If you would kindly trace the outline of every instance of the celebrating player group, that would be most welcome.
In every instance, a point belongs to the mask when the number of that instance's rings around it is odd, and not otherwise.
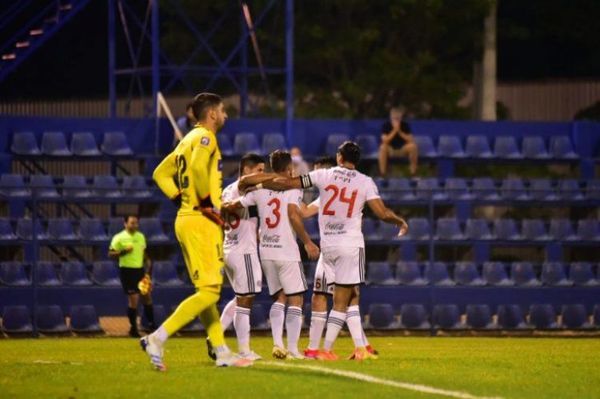
[[[359,308],[360,286],[365,282],[365,246],[362,231],[362,217],[365,203],[379,220],[399,226],[399,235],[406,234],[408,227],[404,220],[384,205],[373,179],[355,170],[360,158],[360,148],[355,142],[346,141],[338,148],[334,165],[324,165],[302,176],[294,176],[291,156],[286,150],[277,150],[269,155],[270,174],[265,172],[265,160],[257,154],[246,154],[240,161],[238,180],[222,190],[221,156],[218,146],[217,133],[227,118],[220,96],[209,93],[201,93],[195,97],[192,108],[198,123],[154,171],[154,178],[158,186],[171,199],[181,203],[175,222],[176,235],[181,247],[189,274],[197,292],[182,302],[175,311],[154,333],[142,338],[140,342],[156,370],[164,371],[163,349],[168,337],[199,315],[207,330],[209,354],[219,366],[245,367],[262,358],[250,347],[250,315],[254,297],[262,291],[263,273],[273,302],[269,312],[274,345],[272,355],[276,359],[316,359],[326,361],[338,360],[332,348],[342,327],[347,324],[355,346],[350,358],[357,360],[377,358],[377,353],[369,344],[362,327]],[[309,259],[318,260],[314,280],[308,349],[301,351],[298,346],[302,324],[304,296],[308,288],[297,240],[301,241]],[[225,307],[220,319],[216,306],[221,291],[223,267],[236,296]],[[303,219],[318,214],[320,248],[311,239],[304,227]],[[233,322],[236,333],[239,353],[235,354],[225,344],[223,331]],[[303,189],[318,189],[319,198],[308,205],[303,203]],[[327,295],[333,295],[333,308],[327,313]],[[322,334],[326,326],[325,339],[321,347]],[[284,324],[287,341],[285,346],[283,336]]]

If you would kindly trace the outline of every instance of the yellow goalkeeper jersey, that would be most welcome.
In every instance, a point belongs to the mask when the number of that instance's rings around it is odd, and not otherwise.
[[[174,199],[181,193],[181,206],[178,212],[178,216],[199,214],[200,202],[207,203],[209,198],[213,207],[220,209],[221,205],[222,181],[222,159],[215,133],[197,124],[180,142],[174,150],[158,165],[153,174],[153,178],[159,187],[168,198]]]

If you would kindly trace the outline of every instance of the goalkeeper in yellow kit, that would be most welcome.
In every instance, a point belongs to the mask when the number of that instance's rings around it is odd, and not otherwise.
[[[216,137],[217,131],[222,128],[227,117],[221,97],[211,93],[200,93],[194,99],[192,108],[198,123],[181,141],[174,150],[158,165],[153,174],[155,182],[167,197],[181,204],[175,221],[175,230],[190,277],[196,289],[196,293],[184,300],[167,320],[152,334],[142,338],[140,342],[142,347],[149,356],[152,364],[158,371],[165,371],[166,367],[163,361],[163,347],[168,338],[199,315],[215,350],[217,366],[249,366],[251,362],[232,353],[226,345],[217,307],[223,280],[223,240],[222,221],[219,215],[222,187],[221,156]]]

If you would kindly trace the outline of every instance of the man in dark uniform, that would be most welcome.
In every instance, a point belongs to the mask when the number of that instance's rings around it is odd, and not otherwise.
[[[390,109],[390,120],[382,125],[381,134],[381,142],[378,159],[380,175],[383,177],[387,176],[388,162],[389,157],[407,157],[409,161],[409,168],[411,176],[416,175],[418,164],[418,148],[411,131],[410,125],[402,119],[405,112],[405,108],[401,106]]]

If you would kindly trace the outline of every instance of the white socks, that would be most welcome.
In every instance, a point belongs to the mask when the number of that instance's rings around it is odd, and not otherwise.
[[[223,331],[227,330],[233,321],[237,303],[235,296],[232,300],[227,303],[222,312],[220,319]]]
[[[320,348],[320,344],[323,331],[327,322],[327,312],[315,312],[314,310],[311,314],[311,322],[309,332],[309,344],[308,349],[313,350],[317,350]]]
[[[274,345],[281,348],[284,348],[283,339],[283,329],[285,317],[285,305],[278,302],[274,302],[270,309],[269,315]]]
[[[238,344],[238,351],[241,353],[248,353],[250,350],[250,315],[251,309],[235,306],[235,314],[233,322],[236,333]]]
[[[297,354],[298,352],[298,343],[301,331],[302,323],[302,308],[294,306],[289,306],[287,310],[287,314],[285,320],[285,324],[286,328],[288,345],[287,350],[292,353]]]
[[[346,313],[333,310],[330,310],[329,317],[327,323],[327,329],[325,337],[324,349],[327,351],[331,350],[336,339],[346,320]]]
[[[348,308],[346,321],[355,346],[357,348],[366,346],[365,341],[366,340],[362,326],[360,314],[358,305],[354,305],[349,307]]]

